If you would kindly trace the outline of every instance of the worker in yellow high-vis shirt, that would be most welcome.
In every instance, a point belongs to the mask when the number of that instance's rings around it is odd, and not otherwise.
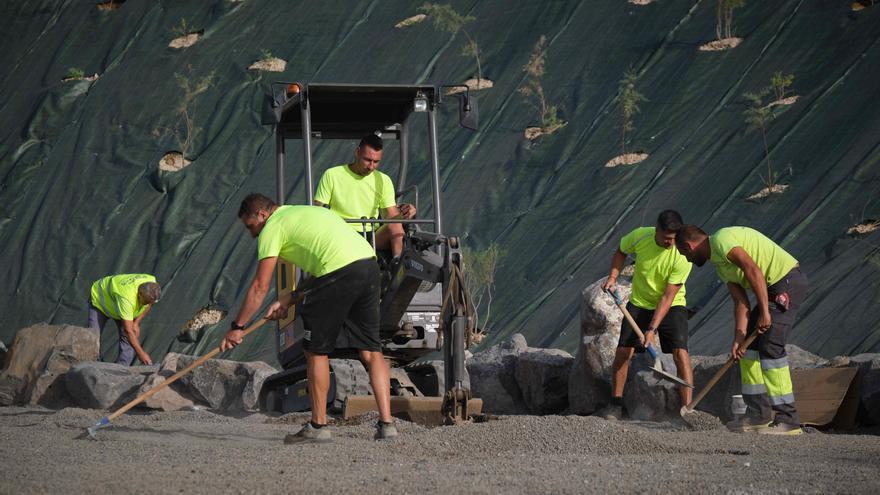
[[[314,201],[315,205],[328,207],[344,219],[374,218],[393,219],[397,218],[412,219],[416,214],[416,206],[411,204],[397,204],[393,185],[389,176],[378,170],[382,157],[383,141],[378,135],[370,134],[362,138],[355,151],[355,162],[330,168],[324,174],[319,182]],[[400,258],[403,247],[404,227],[399,223],[389,223],[375,230],[375,245],[378,250],[390,250],[393,261]],[[353,228],[364,235],[368,242],[373,242],[373,224],[350,223]]]
[[[152,274],[119,274],[102,278],[92,283],[89,310],[89,327],[96,330],[100,336],[108,320],[113,318],[117,325],[119,337],[119,351],[115,363],[130,366],[136,356],[146,365],[152,365],[151,357],[143,349],[140,343],[141,322],[161,296],[161,288]]]
[[[676,236],[676,247],[692,263],[701,266],[708,260],[715,266],[719,278],[726,283],[734,303],[735,332],[730,354],[740,365],[743,397],[748,407],[747,415],[728,426],[735,431],[756,431],[763,434],[797,435],[802,433],[795,401],[785,345],[807,291],[807,279],[800,269],[798,260],[757,230],[746,227],[728,227],[720,229],[710,236],[694,225],[685,225]],[[741,346],[749,333],[755,331],[759,334],[747,350]],[[746,290],[753,290],[757,305],[750,311],[750,304]]]
[[[637,325],[644,330],[644,341],[641,341],[626,319],[622,321],[618,345],[612,367],[612,388],[611,403],[598,414],[608,419],[621,419],[624,414],[623,395],[630,363],[637,349],[643,353],[645,346],[659,343],[663,352],[672,354],[679,377],[692,384],[692,370],[688,349],[688,314],[686,308],[685,283],[693,266],[673,247],[676,234],[683,224],[680,214],[673,210],[664,210],[658,216],[655,227],[638,227],[623,237],[612,258],[610,273],[602,288],[608,290],[614,287],[628,255],[634,255],[635,261],[631,295],[627,308]],[[679,390],[682,406],[691,401],[691,388],[680,386]]]

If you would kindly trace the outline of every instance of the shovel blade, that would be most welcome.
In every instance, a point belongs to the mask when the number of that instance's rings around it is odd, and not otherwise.
[[[652,371],[662,379],[693,389],[694,387],[693,385],[683,380],[679,377],[671,374],[655,366]]]

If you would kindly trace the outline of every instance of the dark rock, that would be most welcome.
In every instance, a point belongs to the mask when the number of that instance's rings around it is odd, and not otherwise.
[[[805,369],[825,367],[829,365],[829,361],[822,357],[811,353],[793,344],[786,344],[786,352],[789,362],[790,369]]]
[[[94,362],[77,363],[69,369],[64,378],[67,389],[79,407],[90,409],[100,409],[105,410],[118,408],[137,397],[141,386],[149,377],[158,371],[159,366],[126,366],[114,363]]]
[[[227,360],[210,359],[181,378],[179,390],[186,396],[208,404],[210,408],[220,410],[235,410],[254,411],[259,410],[259,398],[264,380],[278,371],[264,362],[239,362]],[[161,366],[162,371],[176,372],[196,361],[199,357],[168,353]]]
[[[865,353],[849,357],[849,366],[856,366],[860,368],[861,378],[861,385],[860,389],[861,403],[867,416],[863,419],[868,423],[873,424],[880,424],[880,354],[876,353]]]
[[[72,400],[66,390],[62,376],[74,363],[98,360],[99,341],[97,333],[90,329],[68,325],[56,325],[38,324],[21,330],[17,333],[10,352],[7,357],[6,368],[0,376],[0,405],[25,404],[56,408],[64,407],[72,404]]]
[[[521,334],[515,334],[510,340],[491,347],[485,351],[474,354],[466,363],[467,371],[470,377],[471,389],[474,396],[483,399],[483,411],[498,414],[522,414],[528,411],[515,376],[516,360],[518,355],[528,349],[525,339]]]
[[[525,403],[529,411],[533,414],[556,414],[565,410],[568,405],[568,381],[572,364],[574,359],[569,353],[556,349],[529,349],[519,354],[516,359],[515,368],[515,377]]]

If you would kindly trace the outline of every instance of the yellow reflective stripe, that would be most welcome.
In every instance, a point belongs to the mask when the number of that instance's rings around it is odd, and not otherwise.
[[[110,291],[113,289],[112,278],[107,277],[99,281],[99,301],[102,311],[109,317],[113,319],[121,319],[121,313],[118,302],[115,298],[113,298]],[[116,309],[115,314],[107,304],[106,299],[109,299],[113,302]]]
[[[781,397],[793,394],[793,386],[791,380],[789,366],[780,368],[764,370],[763,374],[768,394],[772,397]]]

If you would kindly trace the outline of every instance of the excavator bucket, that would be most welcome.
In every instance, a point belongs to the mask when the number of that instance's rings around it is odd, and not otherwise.
[[[393,416],[416,423],[429,426],[436,426],[446,424],[446,418],[443,412],[443,397],[404,397],[396,396],[391,398],[391,412]],[[343,410],[343,419],[350,419],[368,412],[377,410],[375,397],[371,395],[350,395],[345,400]],[[481,414],[483,402],[478,398],[468,399],[468,415],[475,416]]]

